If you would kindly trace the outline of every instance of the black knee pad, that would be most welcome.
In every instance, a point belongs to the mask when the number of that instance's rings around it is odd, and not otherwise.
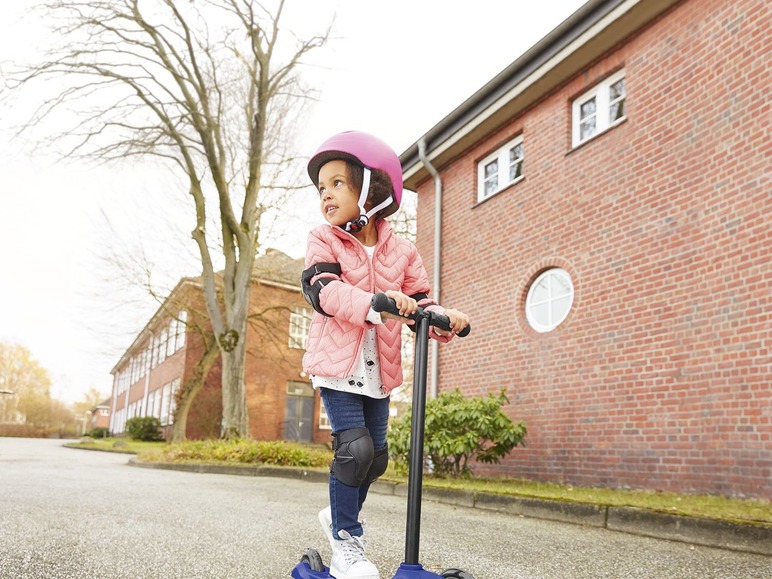
[[[375,451],[372,463],[367,475],[367,482],[370,483],[374,482],[382,475],[386,472],[388,465],[388,445],[376,451]]]
[[[374,448],[372,439],[367,428],[355,428],[343,431],[334,436],[333,446],[334,456],[331,470],[336,479],[349,486],[358,487],[367,479],[374,457]]]

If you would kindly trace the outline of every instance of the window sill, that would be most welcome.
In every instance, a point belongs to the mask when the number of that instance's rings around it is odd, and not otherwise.
[[[478,206],[495,197],[496,197],[512,188],[524,180],[526,176],[522,175],[511,182],[505,187],[489,195],[482,199],[478,198],[476,202],[473,206],[473,208]]]
[[[627,121],[627,117],[623,117],[623,118],[617,121],[613,124],[592,136],[585,140],[575,145],[570,149],[566,153],[566,155],[570,154],[575,151],[594,141],[600,137],[604,135],[613,129],[623,124]]]

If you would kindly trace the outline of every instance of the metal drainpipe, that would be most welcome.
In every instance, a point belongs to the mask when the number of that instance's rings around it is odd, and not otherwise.
[[[421,161],[434,179],[435,187],[434,243],[433,262],[433,286],[432,293],[435,300],[439,303],[441,294],[441,285],[440,281],[441,273],[441,223],[442,201],[442,181],[439,173],[431,163],[426,155],[426,145],[425,140],[421,138],[418,142],[418,153]],[[436,398],[438,389],[438,358],[439,352],[437,340],[431,340],[431,374],[429,398]]]

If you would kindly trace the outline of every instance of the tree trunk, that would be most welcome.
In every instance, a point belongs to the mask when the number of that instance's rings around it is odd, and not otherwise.
[[[246,320],[244,320],[235,345],[231,351],[222,350],[222,386],[223,414],[221,430],[221,437],[226,439],[237,438],[248,438],[250,434],[246,401],[245,373],[246,337]]]
[[[189,411],[196,396],[203,387],[210,372],[211,368],[220,352],[218,347],[212,344],[206,351],[202,359],[198,362],[194,371],[194,375],[184,384],[179,393],[175,411],[170,441],[172,443],[180,443],[186,441],[187,420]]]
[[[180,401],[176,408],[174,421],[169,442],[174,444],[186,441],[187,420],[189,411],[196,396],[203,386],[204,382],[202,379],[192,384],[186,394]]]

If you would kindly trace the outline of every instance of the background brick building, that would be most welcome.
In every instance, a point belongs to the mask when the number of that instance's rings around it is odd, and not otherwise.
[[[86,414],[86,418],[84,421],[84,434],[96,428],[104,428],[109,430],[110,422],[110,412],[112,405],[112,401],[108,399],[92,407]]]
[[[516,450],[499,468],[479,466],[477,472],[579,484],[772,497],[772,304],[770,158],[770,4],[763,0],[616,1],[591,1],[438,124],[401,156],[407,187],[418,191],[418,246],[430,272],[436,264],[434,219],[438,187],[422,158],[438,169],[441,182],[441,302],[473,313],[473,336],[439,349],[439,387],[476,395],[506,387],[511,403],[505,412],[528,423],[528,448]],[[551,315],[560,322],[550,330]]]
[[[323,443],[330,442],[330,433],[318,398],[302,370],[302,357],[310,310],[301,293],[299,283],[304,260],[294,260],[275,249],[256,259],[253,271],[245,373],[250,430],[252,437],[261,440],[293,440]],[[167,435],[173,422],[179,388],[193,376],[205,350],[203,333],[211,332],[199,280],[186,278],[181,281],[141,332],[113,369],[114,381],[112,399],[111,432],[121,435],[127,419],[137,416],[157,416]],[[186,433],[188,438],[219,437],[222,410],[219,355],[189,411]]]

